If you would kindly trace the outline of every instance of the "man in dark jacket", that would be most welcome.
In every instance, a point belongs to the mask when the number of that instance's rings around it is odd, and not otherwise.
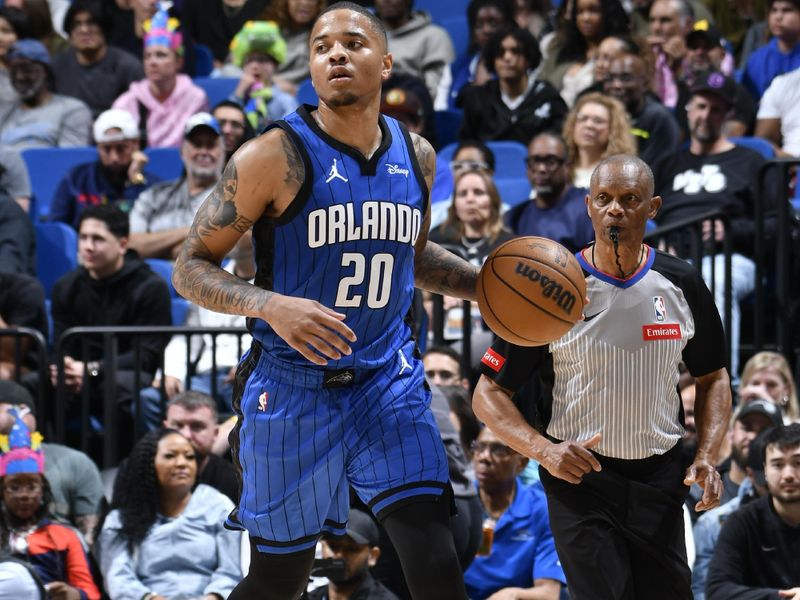
[[[744,506],[729,517],[722,528],[712,561],[709,567],[706,594],[707,600],[730,600],[736,598],[759,600],[786,598],[795,599],[800,598],[800,423],[773,428],[763,439],[764,457],[764,470],[768,494]]]
[[[465,88],[462,93],[464,117],[459,135],[459,139],[498,140],[514,140],[527,145],[534,135],[545,130],[559,130],[568,108],[557,91],[549,82],[535,80],[532,73],[541,60],[541,55],[536,41],[527,29],[510,29],[499,32],[489,43],[485,53],[485,64],[497,77],[480,86]]]
[[[128,218],[120,209],[110,204],[85,208],[79,223],[79,254],[81,266],[60,278],[52,289],[52,313],[54,325],[54,339],[58,340],[68,328],[83,326],[151,326],[171,324],[170,294],[166,282],[133,254],[127,254]],[[136,369],[140,370],[140,382],[145,385],[151,381],[165,343],[163,336],[140,335],[139,364],[135,363],[135,336],[118,336],[117,372],[113,374],[118,386],[118,402],[128,404],[132,397]],[[85,340],[80,336],[72,336],[65,345],[64,370],[67,387],[77,395],[85,384],[84,372],[93,380],[104,374],[105,359],[101,336],[91,336]],[[52,376],[55,384],[57,369],[53,367]],[[94,385],[91,390],[100,392],[100,385]],[[84,341],[86,354],[82,354]]]

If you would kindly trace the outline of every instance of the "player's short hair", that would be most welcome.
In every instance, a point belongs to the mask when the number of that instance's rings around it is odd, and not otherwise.
[[[81,224],[88,219],[93,219],[101,221],[105,223],[110,232],[117,238],[125,238],[129,236],[129,219],[127,214],[118,207],[112,204],[99,205],[87,207],[81,214],[78,225],[78,231],[80,231]]]
[[[373,31],[381,37],[385,45],[388,47],[388,38],[385,26],[380,19],[366,8],[356,3],[344,0],[336,2],[325,9],[320,13],[315,21],[314,25],[326,14],[338,10],[348,10],[359,13],[367,18]]]
[[[639,170],[640,176],[640,180],[646,184],[647,196],[652,198],[654,191],[654,177],[651,168],[642,160],[638,156],[623,154],[618,154],[607,157],[600,162],[594,170],[591,176],[590,188],[596,186],[597,175],[602,168],[614,164],[620,164],[623,166],[630,165],[634,166]]]
[[[210,395],[200,392],[192,390],[187,390],[172,397],[167,404],[167,410],[172,406],[179,406],[189,411],[194,411],[204,407],[210,410],[215,421],[219,420],[216,402]]]

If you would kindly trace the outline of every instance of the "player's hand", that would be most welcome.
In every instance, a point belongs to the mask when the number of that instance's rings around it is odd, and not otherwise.
[[[353,331],[343,323],[345,315],[328,308],[313,300],[275,294],[270,297],[264,309],[265,319],[282,339],[311,362],[323,366],[330,360],[337,360],[346,355],[350,355],[352,351],[347,341],[355,342],[357,338]]]
[[[601,466],[597,459],[588,449],[598,446],[602,439],[602,433],[597,433],[591,438],[582,442],[566,441],[559,443],[550,443],[544,450],[539,458],[540,464],[553,476],[574,484],[580,483],[584,475],[592,471],[601,471]]]
[[[797,587],[789,589],[783,590],[779,590],[778,593],[780,597],[792,600],[800,600],[800,587]]]
[[[688,486],[696,483],[702,487],[704,491],[701,499],[695,504],[695,510],[698,512],[706,511],[719,505],[723,487],[721,478],[714,465],[701,458],[695,458],[694,462],[687,468],[684,480],[684,484]]]

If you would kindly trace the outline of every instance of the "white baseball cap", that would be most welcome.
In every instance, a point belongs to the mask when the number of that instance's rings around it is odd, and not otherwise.
[[[114,142],[126,140],[138,139],[140,134],[138,125],[130,113],[124,110],[118,109],[109,109],[100,114],[94,123],[93,128],[93,136],[96,143]],[[118,132],[108,132],[112,129],[118,129]]]

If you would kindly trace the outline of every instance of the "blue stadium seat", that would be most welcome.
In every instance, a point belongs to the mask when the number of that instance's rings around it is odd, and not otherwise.
[[[441,149],[446,146],[456,142],[458,134],[463,118],[463,112],[454,108],[453,110],[436,111],[434,114],[434,120],[435,124],[437,141]]]
[[[76,231],[69,225],[59,222],[48,222],[46,223],[34,223],[36,237],[37,271],[38,278],[41,282],[48,298],[53,285],[58,278],[77,267],[77,247],[78,239]]]
[[[237,78],[224,78],[194,77],[193,82],[205,91],[208,99],[209,108],[213,109],[214,106],[220,102],[227,99],[235,90],[238,80]]]
[[[150,158],[145,170],[157,176],[164,181],[173,180],[180,177],[184,168],[181,158],[179,149],[175,148],[147,148],[144,153]]]
[[[194,73],[195,77],[204,77],[209,75],[214,69],[214,58],[210,49],[206,45],[195,43],[193,44],[194,52],[194,58],[195,62],[194,67]]]
[[[775,157],[775,151],[772,145],[765,139],[758,137],[730,137],[730,141],[735,144],[747,147],[758,152],[767,160],[769,160]]]
[[[301,105],[303,104],[318,105],[318,97],[310,78],[307,78],[299,84],[297,92],[297,100]]]
[[[499,179],[514,178],[526,178],[525,159],[527,155],[527,150],[526,146],[518,142],[510,141],[491,141],[486,144],[492,151],[495,157],[496,170],[495,171],[495,177]],[[448,162],[452,160],[452,157],[455,150],[456,144],[450,144],[440,150],[439,155]]]
[[[442,18],[437,23],[445,29],[449,34],[455,50],[456,57],[466,54],[470,39],[470,34],[465,14],[462,12],[461,14]]]
[[[97,150],[93,147],[74,147],[72,148],[35,148],[24,150],[22,155],[28,171],[32,187],[33,203],[30,214],[42,220],[48,215],[54,194],[60,182],[72,168],[80,164],[97,161]]]
[[[447,18],[460,17],[466,21],[465,3],[453,0],[416,0],[414,3],[414,10],[424,10],[430,14],[434,23],[441,25],[442,21]]]
[[[176,297],[171,299],[171,312],[172,324],[176,326],[183,325],[185,322],[190,303],[185,299],[181,297]]]
[[[512,207],[527,200],[531,191],[530,183],[526,177],[501,178],[495,177],[495,183],[503,203]]]
[[[162,259],[149,258],[144,260],[154,273],[158,274],[160,276],[167,282],[170,292],[171,299],[180,298],[172,283],[173,261]]]

